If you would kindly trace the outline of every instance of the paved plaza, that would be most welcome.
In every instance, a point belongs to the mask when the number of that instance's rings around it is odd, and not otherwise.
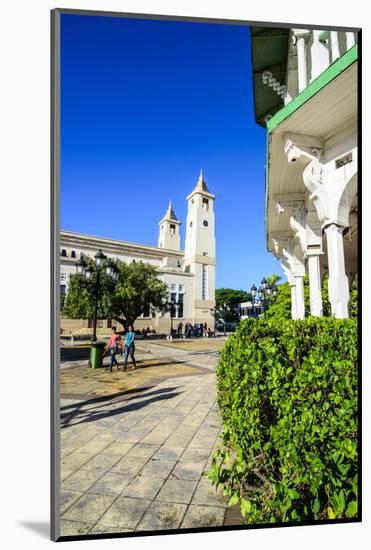
[[[203,474],[210,467],[211,453],[218,441],[221,425],[216,399],[215,368],[223,339],[203,339],[195,341],[165,342],[138,342],[136,355],[138,362],[137,368],[126,372],[88,369],[84,360],[62,365],[61,374],[61,536],[74,535],[208,527],[242,523],[239,514],[226,513],[226,500]]]

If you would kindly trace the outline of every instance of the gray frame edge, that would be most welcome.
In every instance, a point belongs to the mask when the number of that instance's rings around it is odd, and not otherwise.
[[[318,25],[310,23],[306,24],[298,23],[267,22],[239,19],[228,19],[208,17],[175,15],[169,14],[158,14],[127,12],[122,12],[98,10],[63,8],[56,8],[59,14],[81,15],[105,17],[129,18],[172,21],[201,23],[222,24],[232,25],[264,27],[300,28],[322,30],[330,30],[358,32],[362,27],[348,27],[328,25]]]
[[[59,385],[60,363],[59,343],[60,325],[60,300],[58,280],[60,269],[59,251],[60,229],[60,10],[51,10],[51,106],[51,124],[50,128],[51,136],[50,151],[51,157],[51,193],[50,197],[51,203],[51,236],[50,243],[51,277],[50,285],[51,293],[51,362],[50,366],[51,372],[50,402],[51,406],[50,438],[51,442],[50,459],[50,480],[51,484],[50,491],[51,498],[50,507],[50,536],[52,541],[57,541],[60,536],[60,511],[59,507],[60,497],[60,389]]]

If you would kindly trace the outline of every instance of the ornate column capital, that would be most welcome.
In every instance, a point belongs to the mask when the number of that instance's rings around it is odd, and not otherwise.
[[[314,160],[320,161],[322,158],[324,150],[323,145],[323,139],[313,136],[290,133],[284,134],[284,151],[290,164],[297,161],[303,162],[305,165]]]
[[[298,39],[304,39],[306,43],[309,39],[311,34],[311,31],[308,29],[293,29],[292,36],[293,45],[295,46],[297,43]]]
[[[304,201],[305,196],[304,193],[286,193],[288,194],[274,195],[273,199],[275,203],[278,213],[281,214],[287,211],[290,213],[298,209]]]

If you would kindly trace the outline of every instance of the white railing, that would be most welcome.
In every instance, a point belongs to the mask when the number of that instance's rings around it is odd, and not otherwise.
[[[286,88],[284,98],[285,105],[288,103],[301,92],[333,63],[355,45],[357,34],[352,32],[324,31],[315,30],[311,31],[304,29],[293,29],[291,33],[291,38],[288,57],[287,74],[287,80],[284,84]]]

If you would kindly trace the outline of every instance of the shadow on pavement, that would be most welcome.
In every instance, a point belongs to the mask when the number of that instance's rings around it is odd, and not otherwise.
[[[84,360],[88,360],[90,356],[90,347],[82,348],[66,348],[60,347],[60,361],[63,362],[75,361]]]
[[[145,391],[149,390],[154,387],[153,385],[149,386],[135,387],[127,390],[104,396],[93,397],[89,399],[68,405],[60,407],[61,412],[62,411],[69,408],[93,403],[97,403],[117,400],[120,397],[125,398],[126,395],[134,394],[138,394]]]
[[[154,402],[171,399],[184,392],[179,392],[173,391],[177,388],[164,388],[145,395],[142,400],[107,411],[108,410],[95,410],[103,407],[104,403],[99,404],[98,406],[87,410],[81,408],[87,405],[86,401],[71,405],[72,410],[61,414],[61,427],[62,429],[70,426],[73,420],[73,425],[76,425],[87,422],[93,422],[105,418],[109,418],[121,414],[141,409]],[[112,401],[112,396],[106,398],[109,403]],[[94,399],[89,402],[94,403]],[[135,397],[131,399],[136,399]]]

